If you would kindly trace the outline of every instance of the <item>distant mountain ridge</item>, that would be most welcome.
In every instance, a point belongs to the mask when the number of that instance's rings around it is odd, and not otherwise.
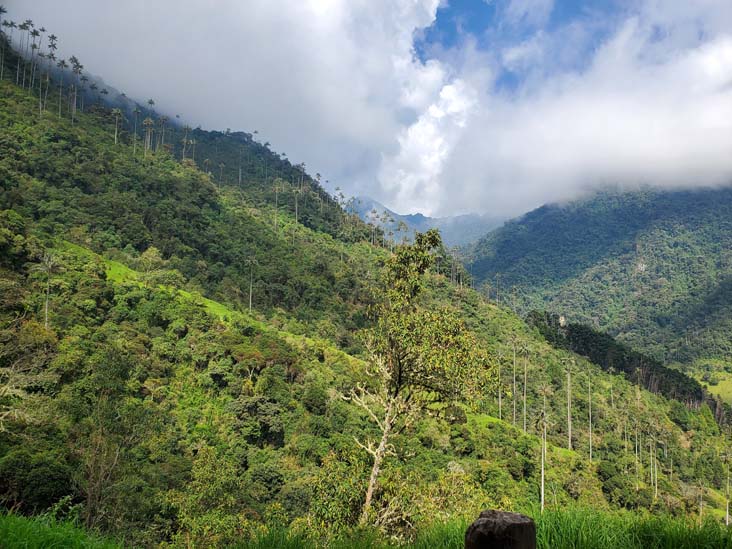
[[[524,312],[534,309],[543,309],[565,315],[570,321],[588,324],[607,331],[624,342],[665,362],[696,363],[713,361],[732,362],[732,210],[732,188],[674,191],[646,189],[634,191],[608,191],[563,205],[546,205],[506,223],[483,238],[472,248],[473,274],[486,291]]]
[[[415,232],[422,232],[434,228],[439,229],[444,242],[449,246],[465,246],[475,242],[484,236],[490,231],[500,226],[506,219],[501,217],[477,214],[465,214],[461,215],[435,218],[426,216],[420,213],[414,214],[398,214],[377,201],[369,197],[357,197],[354,202],[354,210],[366,223],[375,222],[379,226],[394,233],[393,238],[400,240],[405,234],[411,238]],[[400,231],[401,234],[396,234],[400,221],[406,225],[407,231]],[[384,221],[383,216],[386,211],[390,220]]]

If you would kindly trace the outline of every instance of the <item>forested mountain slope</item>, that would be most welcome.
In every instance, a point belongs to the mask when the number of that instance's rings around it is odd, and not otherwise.
[[[690,362],[696,359],[717,359],[728,361],[732,355],[732,294],[730,290],[732,261],[732,188],[672,192],[647,189],[633,192],[609,191],[565,205],[548,205],[531,212],[486,236],[473,249],[473,272],[479,283],[505,303],[515,304],[518,310],[545,309],[563,315],[569,320],[585,323],[607,331],[633,347],[649,352],[662,361]]]
[[[350,532],[401,541],[447,518],[472,516],[486,506],[525,510],[538,507],[544,477],[547,506],[559,508],[576,503],[607,509],[621,507],[721,519],[724,513],[728,424],[718,425],[708,405],[696,401],[685,404],[648,391],[562,348],[556,348],[514,314],[443,276],[435,234],[429,247],[374,246],[371,230],[332,201],[314,199],[321,191],[308,177],[283,183],[252,169],[241,183],[203,172],[186,156],[115,131],[115,114],[103,107],[75,113],[70,88],[50,91],[48,105],[62,104],[61,114],[39,102],[38,93],[3,79],[0,90],[0,503],[15,512],[69,517],[133,546],[225,546],[285,528],[321,544]],[[412,409],[387,440],[369,514],[361,519],[378,439],[383,436],[384,397],[406,407],[408,402],[383,389],[383,347],[403,345],[418,359],[406,392],[425,406]],[[465,387],[442,375],[454,391],[446,396],[432,378],[454,361]],[[401,297],[404,320],[387,308]],[[390,341],[385,333],[401,333],[403,341]],[[291,208],[278,202],[288,192]]]

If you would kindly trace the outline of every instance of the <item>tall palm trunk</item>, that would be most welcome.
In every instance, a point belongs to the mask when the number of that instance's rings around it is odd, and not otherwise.
[[[47,111],[48,91],[49,93],[50,81],[50,64],[48,68],[47,66],[46,83],[45,92],[44,96],[43,105],[43,109]]]
[[[589,458],[592,462],[593,454],[593,444],[592,421],[592,390],[591,379],[588,379],[588,397],[589,407],[588,416],[589,422]]]
[[[137,126],[138,116],[137,112],[134,113],[135,117],[134,123],[133,142],[133,158],[136,154],[136,150],[137,132]]]
[[[63,93],[63,84],[64,86],[63,77],[63,73],[61,73],[61,78],[59,82],[58,103],[58,117],[61,118],[62,101]]]
[[[568,366],[567,371],[567,412],[568,434],[568,449],[572,451],[572,428],[571,405],[571,370]]]
[[[0,81],[2,81],[4,75],[5,55],[5,40],[2,40],[2,50],[0,53]],[[3,22],[1,21],[0,21],[1,24]]]
[[[502,419],[502,388],[501,381],[502,357],[499,357],[497,372],[498,380],[498,403],[499,419]]]
[[[23,35],[21,32],[19,43],[16,70],[16,85],[19,85],[20,79],[20,66],[22,61],[23,41]]]
[[[513,424],[516,425],[517,415],[517,392],[516,369],[516,347],[514,341],[513,348],[513,408]]]
[[[527,361],[528,363],[526,355],[524,358],[524,369],[523,392],[523,431],[526,432],[527,430]]]
[[[546,450],[547,435],[546,420],[546,397],[545,394],[543,398],[542,427],[542,436],[541,459],[541,512],[543,513],[545,502],[545,472]]]
[[[249,313],[253,312],[252,311],[252,307],[253,287],[253,262],[251,266],[250,264],[250,275],[249,296]]]
[[[44,328],[48,328],[49,301],[50,295],[50,272],[47,277],[44,312],[45,319],[44,320]]]

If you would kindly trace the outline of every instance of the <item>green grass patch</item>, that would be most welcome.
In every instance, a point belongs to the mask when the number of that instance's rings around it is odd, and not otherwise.
[[[474,423],[476,427],[482,428],[486,427],[491,424],[502,423],[502,420],[490,415],[482,414],[468,414],[468,417],[471,423]]]
[[[695,520],[626,512],[604,512],[586,508],[570,509],[548,509],[542,514],[531,512],[537,523],[537,548],[542,549],[732,549],[732,531],[713,519],[700,523]],[[376,530],[355,530],[327,540],[314,541],[306,535],[283,528],[270,530],[255,539],[235,546],[241,549],[303,549],[324,546],[334,549],[377,549],[395,547],[415,549],[462,549],[469,520],[455,519],[444,523],[435,523],[419,530],[411,542],[384,539]],[[85,548],[104,549],[121,548],[123,545],[88,532],[68,522],[60,522],[44,517],[28,518],[6,513],[0,515],[0,548]]]
[[[136,271],[119,262],[111,260],[103,259],[106,267],[106,275],[108,279],[116,283],[120,283],[128,281],[138,281],[139,275]]]
[[[194,294],[185,290],[179,290],[176,291],[184,297],[195,302],[200,302],[209,313],[221,319],[230,319],[239,314],[240,313],[220,303],[204,297],[199,294]]]
[[[0,546],[4,549],[22,548],[27,549],[56,548],[73,549],[77,548],[94,549],[109,549],[122,548],[120,544],[96,536],[68,522],[60,522],[42,517],[28,518],[11,514],[3,513],[0,517]]]
[[[537,532],[537,548],[542,549],[732,549],[732,530],[725,527],[718,521],[708,520],[700,524],[695,520],[628,512],[605,512],[587,508],[570,509],[549,509],[542,514],[534,511],[527,513],[535,517]],[[373,532],[361,531],[328,541],[324,546],[339,548],[370,549],[396,547],[415,549],[460,549],[464,548],[465,532],[471,521],[463,519],[456,519],[443,523],[435,523],[418,531],[411,542],[386,541]],[[305,549],[318,545],[304,536],[290,533],[284,529],[271,531],[254,541],[240,546],[253,549],[275,547],[289,549]]]
[[[713,385],[703,382],[702,382],[706,389],[712,394],[720,397],[725,402],[732,405],[732,375],[725,372],[721,372],[716,374],[719,380],[717,384]]]

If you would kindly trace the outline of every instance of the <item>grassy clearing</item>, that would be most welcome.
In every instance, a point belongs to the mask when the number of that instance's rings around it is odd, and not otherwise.
[[[631,512],[617,512],[611,513],[582,508],[565,510],[548,510],[543,514],[529,513],[535,517],[537,526],[537,548],[542,549],[732,549],[732,530],[711,519],[701,525],[695,521],[662,516],[639,515]],[[457,519],[446,523],[438,523],[420,531],[413,542],[405,545],[397,545],[378,540],[376,536],[364,532],[328,543],[326,547],[370,549],[396,547],[403,547],[411,549],[463,549],[465,532],[470,521]],[[285,530],[271,532],[256,541],[240,547],[251,549],[262,549],[266,547],[281,547],[287,549],[304,549],[315,545],[304,537],[290,534]]]
[[[711,394],[719,396],[723,401],[729,404],[732,404],[732,374],[724,372],[719,372],[717,375],[719,382],[714,385],[702,382],[705,387]]]
[[[727,528],[717,521],[709,520],[700,525],[697,521],[661,516],[640,515],[630,512],[607,512],[578,508],[579,509],[547,510],[543,515],[529,513],[536,517],[538,549],[732,549],[732,528]],[[398,547],[413,549],[463,549],[464,537],[469,521],[457,519],[446,523],[437,523],[420,531],[411,543],[401,544],[386,542],[375,531],[357,530],[323,544],[315,543],[306,536],[283,529],[272,529],[255,540],[238,545],[238,549],[306,549],[322,546],[332,549],[384,549]],[[42,518],[29,518],[3,513],[0,517],[0,547],[7,548],[122,548],[120,544],[97,537],[69,523],[57,522]]]
[[[8,514],[0,514],[0,547],[7,549],[21,548],[28,549],[66,548],[71,549],[81,548],[88,549],[118,549],[122,546],[114,542],[97,537],[77,527],[70,523],[58,522],[40,517],[34,518],[29,518]]]
[[[588,509],[573,509],[569,510],[549,510],[537,520],[538,546],[542,548],[624,549],[693,549],[732,548],[732,530],[726,528],[718,522],[710,520],[700,525],[695,521],[664,516],[652,516],[638,515],[630,512],[614,513],[603,513]]]
[[[113,260],[103,259],[106,267],[106,274],[108,279],[116,283],[121,283],[127,281],[134,281],[139,279],[139,274],[135,271],[123,264]]]

